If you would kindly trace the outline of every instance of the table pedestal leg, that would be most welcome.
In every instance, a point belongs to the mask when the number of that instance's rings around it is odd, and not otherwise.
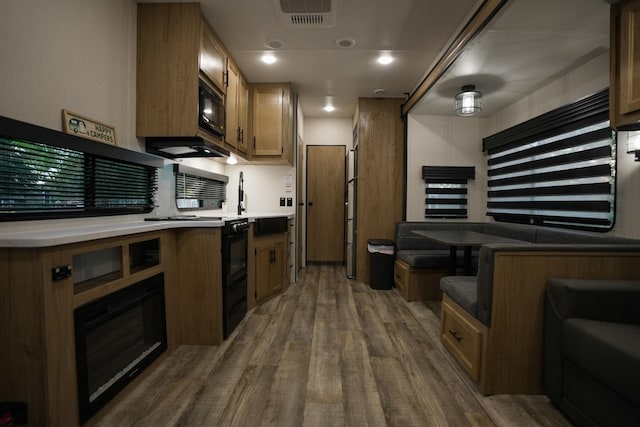
[[[465,246],[464,249],[464,267],[463,265],[464,271],[464,275],[468,276],[471,275],[471,251],[472,247],[470,246]]]
[[[450,273],[451,277],[456,275],[457,265],[457,247],[455,246],[450,246]]]

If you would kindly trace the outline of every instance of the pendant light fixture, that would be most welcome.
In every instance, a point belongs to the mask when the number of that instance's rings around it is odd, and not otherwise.
[[[466,85],[461,88],[463,90],[455,96],[454,105],[454,110],[457,115],[462,116],[472,116],[477,114],[481,111],[483,106],[482,93],[476,90],[474,85]]]

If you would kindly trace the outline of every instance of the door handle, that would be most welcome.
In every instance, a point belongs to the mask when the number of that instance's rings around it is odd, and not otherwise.
[[[313,202],[309,202],[308,204],[309,206],[313,206]]]

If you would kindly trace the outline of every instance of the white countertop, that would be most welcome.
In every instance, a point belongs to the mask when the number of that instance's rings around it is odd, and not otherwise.
[[[183,220],[169,221],[124,221],[120,223],[113,223],[75,227],[66,226],[61,228],[30,231],[23,231],[4,233],[0,233],[0,247],[11,248],[30,248],[54,246],[100,239],[168,229],[183,228],[197,228],[222,227],[225,223],[224,219],[236,219],[241,217],[231,215],[225,216],[223,220],[201,221],[187,221]],[[290,219],[294,218],[293,214],[266,214],[241,215],[252,223],[257,218],[285,216]]]

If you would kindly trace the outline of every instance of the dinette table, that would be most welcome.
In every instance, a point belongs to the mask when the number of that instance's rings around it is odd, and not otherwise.
[[[458,247],[464,247],[463,271],[464,275],[471,275],[471,256],[472,248],[481,246],[490,243],[523,243],[523,241],[490,234],[487,234],[474,231],[460,230],[450,230],[446,231],[436,230],[412,230],[412,233],[416,234],[436,242],[450,246],[450,275],[456,275],[457,267],[457,251]]]

